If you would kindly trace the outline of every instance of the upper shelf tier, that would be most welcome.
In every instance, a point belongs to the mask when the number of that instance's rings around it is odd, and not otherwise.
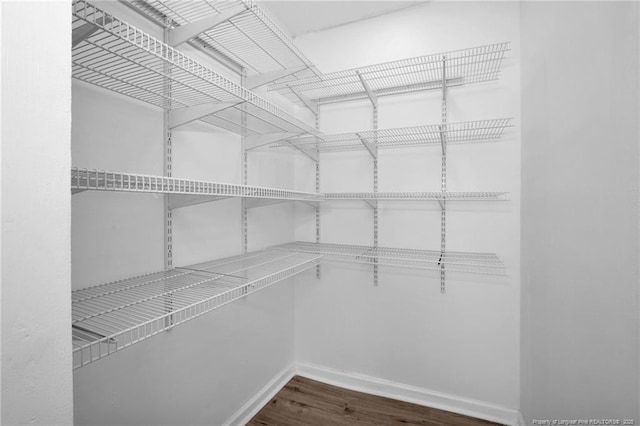
[[[384,265],[395,267],[440,270],[443,264],[446,271],[493,275],[505,275],[506,269],[503,263],[495,254],[489,253],[455,252],[440,253],[440,251],[352,245],[303,242],[293,242],[277,246],[271,248],[302,253],[322,255],[323,260]]]
[[[280,29],[256,3],[250,0],[207,0],[195,1],[173,0],[131,0],[126,2],[136,10],[163,26],[169,26],[170,32],[182,27],[183,30],[215,17],[222,18],[221,22],[211,28],[206,27],[190,41],[205,51],[211,51],[246,69],[249,75],[298,70],[276,81],[289,81],[319,75],[310,60],[298,49],[286,33]]]
[[[322,256],[314,254],[285,252],[280,250],[264,250],[256,252],[171,270],[86,288],[72,292],[73,367],[77,368],[109,355],[161,332],[297,274],[318,264]]]
[[[133,192],[156,193],[170,194],[169,208],[178,208],[209,201],[233,197],[256,199],[311,202],[317,202],[325,199],[321,194],[264,187],[204,181],[157,176],[72,168],[71,173],[71,188],[73,192],[88,190]]]
[[[319,104],[367,98],[371,95],[382,96],[442,88],[445,79],[447,87],[481,82],[498,79],[502,62],[506,53],[510,49],[508,41],[484,46],[400,60],[325,74],[290,82],[281,82],[270,85],[268,90],[276,90],[294,102],[304,105],[303,99],[319,102]]]
[[[281,132],[318,134],[313,127],[294,117],[248,90],[215,72],[170,46],[83,0],[76,0],[73,4],[73,77],[104,88],[154,105],[169,110],[170,128],[198,119],[246,136]],[[243,126],[243,112],[246,119]]]
[[[359,150],[381,148],[392,148],[435,144],[440,145],[443,140],[441,136],[445,136],[446,143],[460,143],[474,141],[483,141],[496,140],[502,137],[505,128],[511,126],[512,118],[502,118],[477,121],[449,123],[444,126],[438,124],[423,126],[387,129],[337,134],[326,134],[319,137],[298,137],[271,144],[270,147],[295,147],[308,150],[322,152]]]

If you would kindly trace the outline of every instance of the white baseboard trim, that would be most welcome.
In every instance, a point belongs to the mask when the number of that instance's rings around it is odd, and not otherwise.
[[[295,374],[296,370],[295,365],[292,364],[277,375],[270,381],[256,394],[231,416],[228,420],[224,422],[224,426],[229,426],[244,425],[250,421],[286,384]]]
[[[325,383],[352,390],[390,398],[443,410],[509,425],[519,425],[519,418],[521,414],[516,410],[477,400],[470,399],[386,380],[356,373],[348,372],[308,363],[296,363],[296,374],[305,377]]]
[[[525,420],[521,411],[518,411],[518,413],[517,426],[527,426],[527,424]]]

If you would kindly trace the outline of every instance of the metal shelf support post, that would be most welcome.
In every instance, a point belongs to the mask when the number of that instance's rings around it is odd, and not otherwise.
[[[318,156],[318,159],[315,163],[315,192],[318,193],[320,192],[320,174],[319,147],[320,140],[316,136],[316,152]],[[320,204],[319,202],[315,209],[315,222],[316,232],[315,239],[316,243],[320,244]],[[320,128],[320,121],[319,106],[316,102],[315,109],[315,128],[318,132]],[[321,278],[321,267],[319,263],[316,267],[316,278],[319,279]]]
[[[442,56],[442,106],[441,112],[442,116],[441,131],[442,158],[441,169],[441,190],[444,196],[446,192],[447,162],[446,140],[447,108],[447,91],[446,68],[446,56]],[[441,245],[440,268],[441,293],[445,293],[445,267],[446,239],[446,199],[440,200],[441,210]]]
[[[242,165],[242,184],[247,186],[248,178],[248,161],[247,138],[246,134],[247,120],[246,105],[243,105],[241,112],[241,143]],[[242,253],[246,254],[248,250],[248,206],[246,198],[242,198],[241,203],[241,235]],[[244,68],[241,77],[241,84],[244,88],[247,78],[247,72]]]
[[[172,133],[170,125],[171,117],[169,112],[171,109],[171,87],[172,83],[171,78],[171,66],[167,63],[163,65],[166,78],[164,79],[165,105],[163,117],[163,148],[164,152],[163,165],[163,174],[167,177],[172,177]],[[165,271],[173,269],[172,260],[172,211],[170,207],[170,203],[169,194],[163,195],[164,213],[164,243],[165,247],[164,254],[164,267]],[[165,25],[163,36],[166,42],[169,34],[169,30]]]
[[[163,114],[163,139],[164,157],[163,161],[164,167],[163,174],[167,177],[172,177],[172,141],[171,118],[170,112],[171,108],[172,80],[171,78],[172,66],[166,62],[163,66],[165,74],[164,85],[163,89],[165,97],[165,106]],[[173,224],[171,204],[170,196],[166,193],[163,197],[163,208],[165,220],[164,233],[165,250],[164,251],[164,267],[165,271],[169,271],[173,269],[172,233],[173,229],[172,224]],[[165,312],[169,313],[173,312],[173,296],[169,295],[163,299]],[[174,324],[174,315],[169,315],[164,318],[164,325],[167,332],[171,330]],[[168,22],[163,31],[163,36],[165,42],[169,35]],[[169,289],[165,284],[165,290]]]
[[[374,137],[373,149],[374,153],[372,153],[373,157],[373,192],[378,193],[378,145],[377,147],[378,140],[377,131]],[[377,252],[378,246],[378,202],[377,199],[374,203],[373,214],[373,247]],[[378,131],[378,107],[377,100],[375,103],[372,97],[373,113],[373,130]],[[374,286],[378,286],[378,259],[376,258],[373,265],[373,278]],[[364,79],[362,84],[365,84]]]

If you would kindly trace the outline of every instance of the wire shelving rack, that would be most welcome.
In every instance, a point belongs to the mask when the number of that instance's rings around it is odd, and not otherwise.
[[[506,128],[512,126],[512,118],[495,119],[450,123],[445,126],[438,124],[410,127],[374,130],[336,134],[327,134],[317,137],[308,136],[292,138],[285,141],[281,141],[268,145],[272,147],[297,147],[301,149],[312,150],[317,149],[318,152],[325,152],[363,150],[367,149],[367,143],[376,148],[395,148],[428,145],[441,145],[443,133],[446,137],[447,143],[457,143],[490,141],[500,139]]]
[[[204,111],[196,118],[211,124],[245,136],[282,132],[318,134],[313,127],[294,117],[243,87],[222,76],[181,52],[84,0],[75,0],[72,6],[73,28],[76,33],[87,33],[86,37],[78,40],[73,49],[73,78],[140,100],[175,113],[182,113],[190,108],[196,116],[199,111]],[[166,90],[170,81],[171,91]],[[246,119],[243,123],[243,113]]]
[[[322,104],[359,99],[367,99],[372,94],[378,97],[442,88],[444,83],[449,87],[494,80],[498,78],[504,57],[511,45],[507,42],[494,44],[400,60],[325,74],[291,82],[279,82],[269,86],[269,90],[278,91],[290,100],[302,105],[301,95]],[[448,58],[446,68],[443,72],[442,57]]]
[[[72,292],[72,315],[73,361],[74,369],[84,366],[178,325],[316,266],[323,256],[317,254],[288,252],[280,250],[264,250],[184,267],[91,287]]]
[[[197,25],[205,18],[225,17],[220,22],[184,40],[205,52],[210,51],[243,69],[243,86],[231,81],[179,51],[170,36],[166,44],[84,0],[73,1],[73,74],[74,78],[164,109],[170,143],[165,143],[166,163],[171,164],[170,129],[195,119],[243,135],[243,148],[247,137],[269,135],[259,142],[271,141],[270,146],[290,146],[306,153],[368,149],[377,161],[377,149],[442,143],[444,157],[448,143],[499,139],[512,120],[507,118],[448,124],[444,112],[442,124],[394,129],[377,130],[377,97],[435,89],[443,89],[443,108],[446,112],[446,89],[450,87],[497,79],[509,42],[396,61],[322,75],[253,0],[203,0],[198,2],[173,0],[130,0],[125,3],[165,28],[165,34]],[[444,271],[491,275],[506,275],[506,268],[496,254],[444,251],[444,243],[439,251],[381,247],[377,243],[377,201],[438,201],[444,213],[447,201],[502,201],[510,199],[507,192],[447,192],[444,184],[441,192],[377,192],[377,162],[373,192],[313,193],[255,186],[212,182],[157,176],[75,168],[71,169],[71,188],[74,193],[87,190],[166,194],[165,209],[171,209],[232,197],[243,197],[244,245],[246,249],[246,208],[282,201],[300,201],[315,205],[322,201],[363,200],[376,209],[374,246],[295,242],[223,259],[176,268],[165,258],[165,271],[72,291],[73,366],[78,368],[316,266],[323,260],[372,264],[376,276],[378,265],[440,271],[444,287]],[[322,135],[319,131],[251,92],[248,88],[258,86],[257,81],[276,81],[268,89],[278,91],[291,101],[308,108],[318,117],[317,105],[369,98],[374,106],[374,130],[336,135]],[[319,169],[316,155],[316,186],[319,192]],[[319,239],[319,211],[316,207],[316,232]],[[165,243],[172,229],[165,226]],[[246,150],[244,170],[246,183]]]
[[[220,16],[231,12],[232,16],[217,25],[202,32],[192,40],[193,44],[205,51],[210,50],[227,58],[243,67],[250,75],[282,71],[296,71],[275,80],[278,81],[288,81],[317,76],[319,73],[310,61],[297,47],[286,33],[252,0],[207,0],[199,1],[161,0],[130,0],[125,3],[162,26],[168,26],[173,29],[199,22],[205,17]]]
[[[433,270],[439,271],[443,264],[447,271],[477,274],[502,276],[506,275],[506,267],[495,253],[451,252],[442,253],[438,250],[425,250],[367,246],[323,243],[301,242],[293,242],[271,247],[275,249],[302,253],[322,255],[324,261],[337,261],[344,262],[383,265],[393,267],[411,268]]]

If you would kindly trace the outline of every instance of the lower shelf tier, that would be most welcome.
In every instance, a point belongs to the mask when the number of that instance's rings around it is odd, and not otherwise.
[[[78,368],[114,353],[159,333],[304,271],[317,265],[323,256],[317,254],[289,252],[280,250],[263,250],[246,254],[156,273],[73,291],[72,300],[73,366]]]
[[[488,253],[456,252],[447,252],[443,254],[439,251],[351,245],[303,242],[294,242],[272,247],[283,251],[310,254],[322,255],[324,261],[337,261],[370,264],[375,264],[395,267],[440,270],[443,264],[446,271],[501,276],[506,275],[506,267],[496,254]]]

